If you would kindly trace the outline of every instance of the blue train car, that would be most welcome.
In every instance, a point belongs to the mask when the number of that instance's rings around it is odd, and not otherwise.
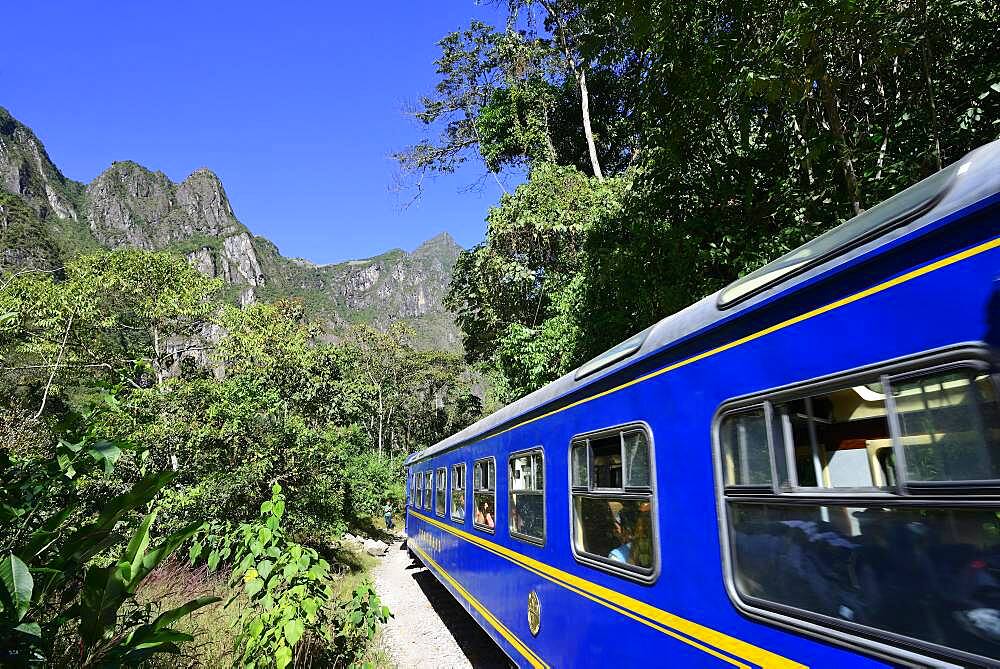
[[[407,545],[519,666],[721,666],[749,667],[986,666],[1000,664],[1000,426],[994,356],[1000,333],[1000,143],[994,143],[634,337],[540,390],[408,459]]]

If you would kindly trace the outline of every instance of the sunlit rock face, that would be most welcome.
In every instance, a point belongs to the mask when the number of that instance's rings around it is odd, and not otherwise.
[[[177,184],[166,175],[129,160],[115,162],[87,185],[66,178],[51,161],[37,136],[0,106],[0,244],[0,267],[60,267],[67,259],[82,252],[127,247],[176,253],[185,257],[200,273],[224,281],[224,299],[243,306],[259,301],[294,298],[302,301],[308,317],[326,323],[332,331],[358,321],[381,327],[402,319],[413,325],[419,346],[460,351],[459,330],[443,303],[461,247],[446,232],[428,240],[412,252],[396,249],[371,258],[324,265],[283,256],[271,241],[254,235],[238,220],[219,177],[208,169],[198,169]],[[275,193],[277,198],[294,195]]]
[[[39,219],[54,218],[77,222],[80,217],[77,202],[82,188],[80,184],[65,177],[51,161],[42,143],[30,129],[19,122],[4,108],[0,106],[0,190],[20,197],[37,215]]]
[[[182,251],[204,275],[221,278],[229,285],[258,287],[264,285],[264,276],[250,232],[238,221],[219,178],[208,169],[198,169],[178,185],[161,172],[153,172],[131,161],[115,163],[87,186],[87,210],[91,231],[101,245],[114,248],[124,246],[153,250]]]

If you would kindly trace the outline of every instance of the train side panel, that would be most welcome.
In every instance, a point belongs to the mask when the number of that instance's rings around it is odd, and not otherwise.
[[[492,534],[472,527],[472,492],[468,492],[466,521],[456,522],[429,509],[409,509],[406,526],[410,545],[519,666],[673,665],[678,666],[766,666],[863,667],[888,665],[872,656],[746,617],[737,610],[727,594],[721,557],[718,506],[713,468],[712,421],[719,407],[728,399],[960,343],[996,341],[1000,324],[996,280],[1000,271],[1000,253],[994,239],[1000,225],[995,207],[885,254],[877,263],[848,268],[836,283],[827,282],[757,314],[755,333],[764,333],[644,380],[500,434],[414,464],[410,471],[430,471],[464,461],[471,489],[473,462],[481,457],[496,456],[497,531]],[[575,435],[640,420],[651,430],[655,463],[656,522],[661,566],[655,584],[641,584],[577,562],[572,552],[569,477],[569,444]],[[542,445],[545,458],[546,538],[542,547],[511,538],[507,528],[507,464],[510,453]],[[713,333],[720,342],[745,338],[745,320]],[[540,605],[540,627],[533,636],[528,619],[528,597],[533,591]],[[831,304],[836,305],[775,329],[776,325]]]

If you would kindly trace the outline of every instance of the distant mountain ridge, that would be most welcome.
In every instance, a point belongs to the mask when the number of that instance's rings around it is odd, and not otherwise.
[[[35,133],[0,106],[0,268],[55,268],[74,255],[99,248],[131,247],[152,250],[166,250],[185,256],[204,275],[223,278],[230,298],[241,303],[290,297],[302,299],[310,315],[335,327],[359,320],[383,327],[398,319],[412,323],[421,346],[447,350],[461,350],[460,337],[452,316],[442,304],[461,247],[446,233],[435,236],[410,253],[396,248],[372,258],[322,265],[283,256],[271,241],[254,235],[237,219],[220,179],[208,169],[200,168],[179,183],[132,161],[115,162],[87,185],[66,178],[51,160]]]

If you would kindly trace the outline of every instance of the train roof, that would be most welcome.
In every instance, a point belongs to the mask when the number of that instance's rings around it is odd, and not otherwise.
[[[753,311],[823,274],[961,209],[1000,192],[1000,141],[995,141],[972,151],[955,163],[770,263],[682,310],[663,319],[563,376],[428,448],[411,454],[405,461],[409,464],[473,441],[545,406],[558,404],[559,400],[674,344]]]

